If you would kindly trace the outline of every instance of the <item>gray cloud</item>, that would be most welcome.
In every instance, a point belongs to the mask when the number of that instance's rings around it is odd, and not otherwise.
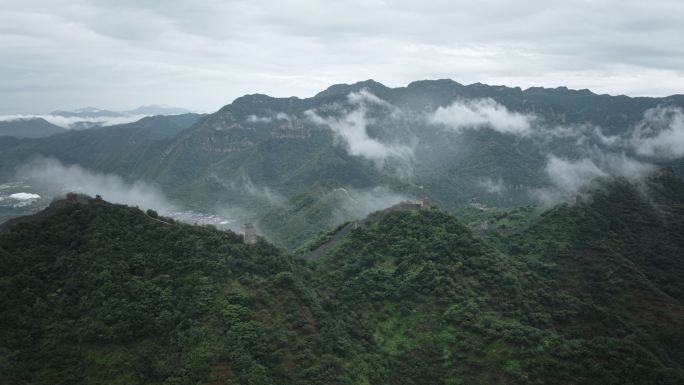
[[[464,0],[416,2],[406,0],[321,2],[310,0],[287,0],[276,2],[262,0],[204,1],[199,4],[176,0],[160,2],[138,1],[37,0],[28,2],[0,0],[0,67],[0,114],[34,113],[93,104],[121,109],[152,102],[180,105],[199,111],[212,111],[241,94],[259,92],[280,96],[308,96],[331,84],[372,78],[395,87],[416,79],[449,77],[465,83],[480,82],[524,86],[536,85],[587,88],[600,92],[655,95],[678,93],[684,88],[684,27],[681,22],[684,6],[680,0],[568,2],[563,3],[534,0],[513,3],[501,1],[473,2]]]

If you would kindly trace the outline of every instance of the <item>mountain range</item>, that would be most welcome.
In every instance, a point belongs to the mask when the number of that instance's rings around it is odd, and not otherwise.
[[[322,231],[403,200],[426,196],[450,212],[471,204],[505,208],[531,204],[551,204],[574,199],[589,182],[597,177],[616,176],[638,181],[662,167],[669,167],[681,174],[684,149],[676,139],[683,131],[684,94],[657,98],[598,95],[586,90],[534,88],[525,89],[479,84],[463,85],[451,80],[416,81],[405,87],[391,88],[370,80],[353,84],[336,84],[310,98],[275,98],[260,94],[246,95],[181,130],[171,129],[161,136],[145,130],[123,131],[106,128],[61,134],[42,139],[0,139],[0,172],[7,179],[13,176],[17,167],[27,164],[35,155],[55,159],[66,166],[79,165],[93,172],[116,174],[129,183],[140,181],[159,188],[166,199],[183,208],[203,212],[221,212],[235,224],[255,221],[262,234],[282,247],[295,248]]]
[[[159,105],[142,106],[132,110],[120,111],[112,111],[89,107],[72,110],[62,110],[54,111],[48,114],[16,115],[0,116],[0,136],[8,136],[20,138],[39,138],[46,137],[69,130],[78,130],[129,123],[148,116],[188,114],[192,112],[185,109],[175,107]]]
[[[33,118],[21,118],[14,120],[0,121],[0,136],[4,136],[20,138],[40,138],[66,132],[66,129],[51,123],[42,118],[31,117]]]

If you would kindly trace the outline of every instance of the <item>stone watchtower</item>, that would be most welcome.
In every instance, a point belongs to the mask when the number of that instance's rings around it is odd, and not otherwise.
[[[245,223],[242,227],[242,233],[244,241],[247,244],[253,244],[257,242],[257,234],[256,229],[252,223]]]
[[[420,197],[417,202],[422,210],[423,209],[429,208],[431,207],[431,203],[429,199],[430,198],[424,197]]]

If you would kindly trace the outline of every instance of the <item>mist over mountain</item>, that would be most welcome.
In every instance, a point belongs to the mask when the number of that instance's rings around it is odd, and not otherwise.
[[[181,108],[162,105],[148,105],[125,111],[113,111],[100,109],[93,107],[88,107],[71,110],[59,110],[46,114],[30,114],[0,115],[0,136],[29,137],[44,137],[64,131],[64,129],[79,130],[130,123],[149,116],[166,115],[183,115],[192,113],[191,111]],[[17,126],[10,131],[10,125]],[[16,125],[23,124],[21,128]]]
[[[679,173],[684,99],[682,95],[656,98],[598,95],[586,90],[534,88],[525,89],[479,84],[463,85],[451,80],[414,81],[405,87],[391,88],[370,80],[356,83],[334,85],[310,98],[276,98],[258,94],[242,96],[214,113],[195,120],[180,122],[185,115],[172,115],[154,124],[157,129],[131,131],[147,121],[125,127],[74,132],[39,140],[1,141],[0,170],[7,180],[16,176],[16,169],[37,156],[54,159],[65,165],[78,165],[92,172],[117,175],[130,183],[138,181],[158,186],[175,205],[200,212],[220,213],[236,222],[256,222],[261,232],[285,247],[296,247],[309,236],[397,202],[393,198],[373,200],[381,203],[362,209],[366,204],[352,198],[341,211],[336,190],[356,191],[363,195],[382,188],[387,197],[402,196],[411,199],[426,196],[449,211],[472,203],[495,207],[511,207],[530,204],[553,204],[572,199],[595,178],[618,176],[637,182],[663,166],[671,166]]]
[[[96,118],[103,117],[117,117],[143,115],[147,116],[162,115],[174,115],[191,113],[191,111],[181,108],[171,106],[159,105],[149,105],[145,106],[141,106],[131,110],[117,111],[112,111],[100,109],[93,107],[88,107],[71,110],[59,110],[51,112],[50,115],[53,115],[65,117]]]

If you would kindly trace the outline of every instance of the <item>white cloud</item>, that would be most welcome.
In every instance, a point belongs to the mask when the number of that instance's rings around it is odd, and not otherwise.
[[[13,193],[6,197],[11,202],[11,206],[15,208],[19,208],[29,206],[37,201],[42,197],[38,194],[23,192],[19,192],[17,193]],[[0,201],[4,201],[6,199],[0,196]]]
[[[373,104],[382,106],[391,110],[396,110],[397,107],[386,101],[378,97],[365,88],[357,92],[353,92],[349,94],[347,98],[349,103],[353,104],[362,105],[371,105]]]
[[[108,117],[67,117],[56,115],[15,114],[13,115],[6,115],[0,116],[0,121],[11,121],[35,119],[41,118],[55,125],[68,129],[79,123],[92,123],[92,125],[103,126],[108,126],[129,123],[140,120],[147,115],[132,115],[112,117],[106,116]]]
[[[531,122],[535,119],[533,116],[510,111],[504,106],[489,98],[484,99],[464,100],[459,100],[446,107],[438,107],[436,111],[429,116],[428,120],[432,123],[442,124],[456,131],[461,131],[465,129],[475,129],[485,127],[489,127],[501,133],[514,134],[524,136],[530,135],[532,132]]]
[[[334,200],[335,210],[333,214],[339,223],[346,221],[365,218],[369,214],[408,200],[406,196],[395,192],[388,188],[383,186],[380,186],[368,189],[340,188],[336,189],[327,197]]]
[[[48,191],[55,195],[63,194],[72,191],[94,196],[99,194],[107,201],[134,206],[138,205],[143,208],[156,210],[162,213],[169,213],[177,210],[166,198],[158,188],[140,181],[128,182],[116,174],[105,174],[92,172],[82,167],[75,165],[64,165],[55,159],[37,159],[32,162],[22,166],[16,172],[21,179],[26,179],[40,191]]]
[[[657,107],[648,110],[644,113],[644,117],[634,131],[630,141],[636,152],[641,155],[668,159],[680,157],[684,156],[684,113],[681,107]]]
[[[390,158],[394,158],[404,161],[410,161],[413,157],[413,147],[405,144],[387,143],[372,137],[368,133],[367,127],[374,121],[367,116],[369,104],[375,104],[389,108],[393,111],[397,108],[365,90],[357,93],[351,93],[347,99],[352,106],[351,110],[343,110],[340,116],[321,117],[315,110],[306,111],[306,116],[316,124],[328,126],[342,143],[350,155],[363,157],[372,160],[382,162]]]
[[[634,181],[639,181],[654,171],[656,167],[650,164],[639,161],[624,154],[614,154],[597,152],[591,157],[582,158],[575,160],[566,159],[552,155],[548,156],[545,168],[545,172],[551,184],[549,187],[531,190],[532,195],[538,200],[545,203],[554,203],[571,197],[583,191],[581,190],[598,178],[607,177],[622,177]]]
[[[486,192],[490,194],[501,194],[507,191],[509,189],[500,176],[496,181],[490,178],[482,178],[477,181],[477,185],[480,187]]]
[[[286,198],[266,186],[256,186],[248,176],[243,176],[237,181],[231,182],[229,186],[233,191],[237,191],[241,193],[250,195],[272,206],[279,206],[285,203]]]
[[[18,192],[20,193],[14,193],[9,195],[8,198],[16,200],[22,200],[20,201],[31,200],[35,200],[40,199],[40,195],[38,194],[22,192]]]
[[[270,123],[277,120],[286,121],[292,120],[288,114],[282,112],[278,112],[273,116],[259,116],[251,114],[246,117],[246,121],[250,123]]]
[[[272,122],[272,117],[252,115],[254,114],[247,116],[246,121],[250,123],[268,123]]]
[[[578,190],[579,187],[598,177],[606,176],[607,174],[603,171],[590,159],[582,159],[575,161],[567,160],[550,155],[546,167],[546,172],[552,183],[565,192]]]
[[[601,128],[599,127],[594,127],[593,134],[595,137],[599,139],[600,143],[607,146],[613,146],[620,143],[621,139],[619,135],[609,136],[604,134]]]
[[[623,153],[615,154],[608,153],[600,156],[602,168],[612,175],[623,177],[632,180],[640,180],[656,170],[657,166],[630,157]]]

